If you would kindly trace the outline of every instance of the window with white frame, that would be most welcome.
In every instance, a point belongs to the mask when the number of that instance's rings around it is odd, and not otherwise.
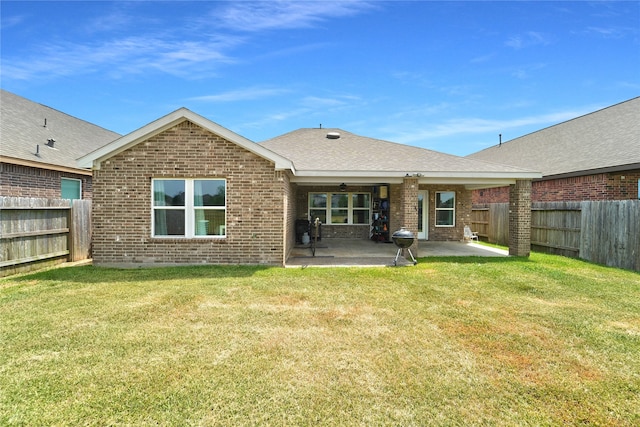
[[[152,236],[157,237],[224,237],[226,233],[226,180],[222,179],[152,179],[152,186]]]
[[[81,199],[82,189],[82,181],[78,179],[66,178],[61,178],[61,199]]]
[[[371,198],[370,193],[341,192],[339,193],[309,193],[309,213],[312,220],[318,217],[323,224],[368,224],[370,221],[370,214]]]
[[[435,208],[436,218],[435,225],[442,227],[451,227],[455,226],[455,191],[440,191],[435,194],[436,199]]]

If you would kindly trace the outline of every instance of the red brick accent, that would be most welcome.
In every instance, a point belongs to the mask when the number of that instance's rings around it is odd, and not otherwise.
[[[93,238],[93,255],[95,264],[198,264],[202,263],[221,264],[260,264],[283,265],[285,252],[292,243],[285,239],[285,229],[291,221],[289,178],[286,173],[275,171],[272,163],[190,122],[185,121],[102,162],[100,170],[94,171]],[[185,239],[155,238],[151,236],[151,179],[160,178],[183,178],[218,177],[227,179],[227,238]]]
[[[535,181],[532,185],[532,202],[573,201],[633,200],[638,198],[638,181],[640,177],[640,170],[596,174],[550,180]],[[498,203],[506,203],[509,199],[509,193],[508,186],[488,189],[477,190],[473,191],[473,204]]]
[[[30,197],[54,199],[59,199],[61,196],[61,178],[65,178],[78,179],[82,181],[82,199],[92,199],[92,176],[75,174],[67,172],[32,167],[7,163],[0,163],[0,196],[21,197]]]
[[[509,254],[516,256],[530,256],[531,218],[531,180],[517,180],[515,184],[510,186],[509,215]]]

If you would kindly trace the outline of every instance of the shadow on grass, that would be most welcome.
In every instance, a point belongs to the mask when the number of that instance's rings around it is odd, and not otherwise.
[[[282,267],[251,265],[200,265],[196,266],[166,266],[135,268],[122,268],[87,266],[67,267],[52,269],[3,278],[0,281],[25,282],[37,280],[63,282],[81,282],[85,283],[120,282],[165,281],[210,278],[236,278],[251,277],[259,273],[271,270],[286,271]],[[441,257],[419,257],[417,268],[434,263],[469,264],[500,264],[532,262],[528,257],[522,257],[441,256]],[[344,267],[331,267],[340,269]]]
[[[257,273],[279,267],[265,266],[242,266],[238,265],[230,266],[208,266],[183,266],[161,267],[131,268],[116,268],[89,266],[59,268],[20,275],[2,279],[17,282],[26,282],[36,280],[57,281],[61,282],[70,281],[87,283],[116,282],[130,282],[184,280],[207,278],[230,278],[251,277]]]
[[[427,264],[437,262],[437,263],[468,264],[505,264],[517,262],[536,262],[527,257],[493,257],[471,256],[431,256],[427,257],[422,257],[418,258],[419,264]]]

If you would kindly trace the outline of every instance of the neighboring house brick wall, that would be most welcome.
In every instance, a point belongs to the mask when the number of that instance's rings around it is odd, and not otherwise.
[[[61,178],[65,178],[78,179],[82,181],[82,199],[92,199],[92,176],[75,174],[67,172],[32,167],[7,163],[0,163],[0,196],[45,198],[52,199],[57,199],[61,197]]]
[[[94,172],[93,245],[93,258],[95,264],[151,264],[155,263],[186,264],[263,264],[282,265],[284,257],[285,196],[288,185],[281,172],[276,172],[272,163],[240,147],[189,122],[185,121],[102,162],[101,169]],[[155,238],[151,236],[151,178],[227,178],[227,213],[226,238],[186,239]]]
[[[640,170],[633,170],[624,172],[596,174],[550,180],[536,181],[532,183],[532,202],[574,201],[630,200],[638,198],[638,181],[640,177]],[[509,201],[509,187],[500,187],[487,189],[473,191],[473,204],[496,203],[505,203]]]

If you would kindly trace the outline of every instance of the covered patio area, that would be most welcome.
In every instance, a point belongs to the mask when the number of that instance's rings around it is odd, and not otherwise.
[[[364,239],[349,239],[334,238],[318,241],[314,257],[309,245],[297,245],[292,251],[285,264],[288,268],[354,266],[394,266],[394,262],[398,248],[392,243],[378,243]],[[458,256],[503,257],[509,256],[508,251],[489,247],[473,243],[449,241],[420,241],[418,245],[419,249],[417,257]],[[401,256],[398,260],[398,266],[414,265]]]

